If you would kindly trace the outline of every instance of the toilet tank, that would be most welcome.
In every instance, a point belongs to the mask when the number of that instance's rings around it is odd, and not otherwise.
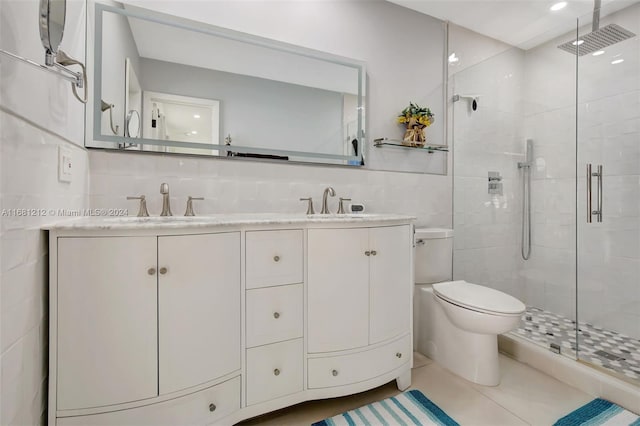
[[[452,280],[453,235],[453,229],[433,228],[415,228],[415,284],[428,284]]]

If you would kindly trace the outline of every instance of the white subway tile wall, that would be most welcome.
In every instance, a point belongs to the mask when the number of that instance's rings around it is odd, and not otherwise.
[[[0,205],[0,296],[0,425],[33,425],[46,423],[48,328],[48,246],[45,233],[39,230],[41,225],[57,219],[58,209],[76,210],[88,207],[88,156],[83,146],[84,134],[84,106],[73,98],[69,82],[2,56],[0,87]],[[0,6],[0,47],[39,62],[43,62],[43,53],[37,29],[38,1],[1,1]],[[62,48],[73,57],[84,58],[84,22],[85,6],[83,1],[72,0],[67,2],[67,26]],[[73,180],[70,184],[58,182],[58,149],[61,145],[72,153]],[[20,209],[36,209],[27,213]]]

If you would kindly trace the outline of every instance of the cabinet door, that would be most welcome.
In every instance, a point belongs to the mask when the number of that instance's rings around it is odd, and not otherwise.
[[[206,382],[236,370],[240,369],[240,236],[238,232],[228,233],[158,237],[158,257],[159,279],[158,283],[159,335],[159,394],[165,394]]]
[[[108,238],[58,238],[57,317],[57,410],[76,409],[109,405],[150,398],[157,395],[157,302],[156,237],[112,237]]]
[[[370,249],[372,253],[370,267],[370,344],[377,343],[400,335],[410,330],[411,316],[411,297],[413,286],[411,228],[407,225],[390,227],[370,228]]]
[[[311,353],[344,350],[368,345],[369,309],[369,257],[364,254],[368,249],[368,228],[360,229],[309,229],[308,234],[308,349]]]

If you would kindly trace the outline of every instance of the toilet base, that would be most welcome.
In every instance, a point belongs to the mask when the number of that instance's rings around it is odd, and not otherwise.
[[[429,357],[439,364],[455,374],[475,383],[487,386],[497,386],[500,382],[500,375],[497,338],[497,334],[490,334],[470,333],[455,326],[450,322],[441,306],[435,299],[431,286],[416,286],[415,305],[416,324],[414,328],[416,347],[418,351]]]

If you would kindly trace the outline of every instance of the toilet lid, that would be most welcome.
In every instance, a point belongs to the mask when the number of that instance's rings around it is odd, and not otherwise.
[[[463,281],[448,282],[433,284],[433,290],[439,297],[452,303],[469,309],[491,313],[514,314],[520,314],[524,312],[526,308],[524,304],[519,300],[509,295],[497,290]]]

